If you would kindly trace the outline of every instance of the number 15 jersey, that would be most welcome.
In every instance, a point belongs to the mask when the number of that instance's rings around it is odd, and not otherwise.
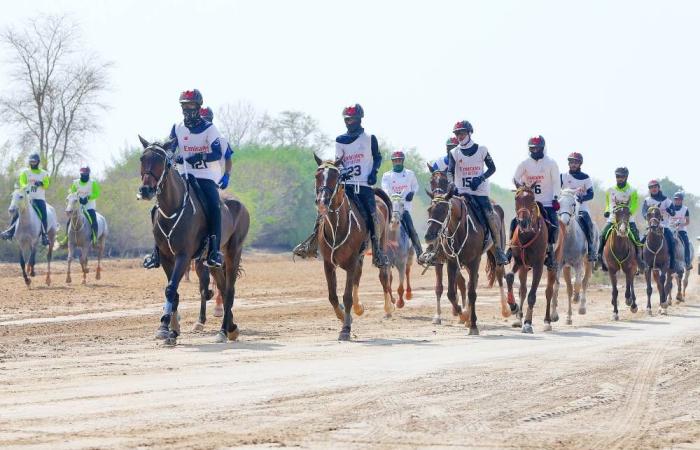
[[[488,149],[475,143],[473,144],[478,147],[474,153],[470,156],[464,154],[458,146],[451,150],[451,154],[455,162],[455,167],[454,182],[460,194],[466,193],[471,195],[480,196],[488,196],[490,192],[489,180],[484,180],[475,191],[471,189],[471,181],[474,177],[483,175],[485,162],[488,155]]]

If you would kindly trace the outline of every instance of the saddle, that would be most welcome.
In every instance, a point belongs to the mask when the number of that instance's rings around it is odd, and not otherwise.
[[[197,199],[201,205],[204,205],[204,195],[202,189],[197,180],[192,174],[188,174],[186,180],[187,185],[192,188],[193,193],[193,197]],[[204,258],[207,253],[208,255],[208,245],[209,241],[208,237],[205,232],[205,236],[193,256],[193,260],[198,260]],[[220,198],[220,211],[227,207],[225,203]]]
[[[484,212],[478,202],[472,200],[470,194],[465,193],[457,195],[461,199],[468,211],[473,211],[477,222],[485,229],[483,245],[483,251],[487,250],[493,243],[493,238],[491,235],[489,226]]]

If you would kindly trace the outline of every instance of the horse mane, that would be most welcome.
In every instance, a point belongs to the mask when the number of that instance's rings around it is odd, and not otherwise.
[[[392,203],[390,198],[386,192],[382,189],[378,187],[374,187],[376,188],[373,188],[375,195],[379,196],[383,201],[386,205],[388,209],[388,216],[390,217],[392,214]]]

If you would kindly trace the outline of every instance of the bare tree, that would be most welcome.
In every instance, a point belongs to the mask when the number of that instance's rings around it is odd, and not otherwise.
[[[251,103],[242,100],[234,104],[226,104],[219,108],[217,121],[221,132],[229,141],[234,149],[239,147],[243,144],[250,143],[257,143],[259,139],[261,131],[260,125],[261,125],[262,116]]]
[[[6,28],[0,35],[0,41],[12,50],[13,56],[8,62],[13,86],[9,94],[0,97],[0,115],[8,123],[17,127],[20,140],[25,147],[38,147],[43,166],[53,178],[65,163],[77,160],[83,155],[81,145],[85,136],[98,130],[98,114],[107,107],[100,99],[108,84],[108,73],[111,63],[101,61],[93,55],[82,52],[77,26],[63,16],[39,16],[28,21],[22,29]]]
[[[317,120],[305,113],[298,111],[283,111],[275,117],[265,116],[261,127],[264,131],[263,137],[263,142],[276,146],[291,146],[305,148],[309,148],[317,151],[325,147],[328,143],[328,138],[320,129]]]

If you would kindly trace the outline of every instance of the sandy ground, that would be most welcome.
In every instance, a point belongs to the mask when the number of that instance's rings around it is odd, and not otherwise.
[[[668,316],[635,314],[623,307],[620,323],[610,323],[609,289],[598,285],[590,290],[588,315],[574,315],[573,327],[557,321],[552,332],[542,332],[542,295],[535,316],[535,335],[523,335],[499,314],[497,290],[480,286],[478,304],[481,336],[471,336],[451,315],[445,298],[443,302],[443,325],[431,325],[434,305],[433,272],[414,276],[414,299],[385,321],[376,270],[367,266],[360,291],[367,313],[354,321],[353,342],[337,342],[340,325],[327,302],[321,262],[292,262],[288,255],[251,253],[244,256],[246,275],[239,283],[234,315],[242,333],[238,343],[212,344],[221,321],[210,316],[204,333],[185,332],[174,349],[154,341],[165,278],[162,271],[144,271],[135,260],[106,262],[102,280],[83,286],[63,283],[65,265],[56,263],[53,287],[44,287],[41,268],[32,290],[26,289],[15,265],[0,265],[0,447],[83,448],[165,447],[169,448],[276,447],[330,448],[700,448],[700,306],[694,289],[685,305],[670,307]],[[191,330],[199,308],[195,282],[181,286],[183,330]],[[638,281],[638,297],[645,297]]]

